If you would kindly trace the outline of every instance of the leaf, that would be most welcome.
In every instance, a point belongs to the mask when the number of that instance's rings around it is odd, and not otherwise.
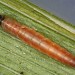
[[[13,36],[3,31],[3,30],[0,26],[0,75],[31,75],[75,75],[75,69],[71,67],[65,65],[45,55],[31,47],[25,43],[24,43],[20,40]],[[41,33],[42,34],[46,37],[52,40],[60,45],[65,48],[72,53],[75,54],[75,26],[74,26],[69,23],[68,23],[61,19],[46,11],[40,8],[35,5],[34,5],[26,0],[0,0],[0,13],[11,17],[16,19],[18,21],[30,27],[35,29],[36,31]]]

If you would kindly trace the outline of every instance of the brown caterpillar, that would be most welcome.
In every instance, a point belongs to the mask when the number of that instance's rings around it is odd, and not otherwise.
[[[12,34],[20,39],[34,48],[38,50],[51,57],[65,64],[75,67],[75,56],[74,56],[65,49],[61,47],[47,38],[44,37],[44,36],[37,32],[33,29],[26,27],[28,26],[22,25],[18,22],[15,20],[11,18],[6,16],[0,15],[0,22],[3,29],[9,33]]]

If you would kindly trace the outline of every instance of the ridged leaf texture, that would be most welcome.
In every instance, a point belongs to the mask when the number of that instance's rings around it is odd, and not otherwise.
[[[0,27],[0,75],[75,75],[75,68],[70,67],[63,64],[59,62],[36,50],[28,45],[17,38],[7,33]],[[48,12],[42,9],[26,0],[0,0],[0,13],[11,17],[15,19],[23,24],[25,24],[31,28],[35,29],[38,32],[42,34],[46,37],[50,39],[60,45],[65,48],[70,52],[75,55],[75,26],[57,17],[51,13]]]

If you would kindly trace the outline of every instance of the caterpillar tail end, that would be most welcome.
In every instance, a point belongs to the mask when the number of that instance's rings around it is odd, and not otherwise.
[[[4,15],[0,15],[0,26],[5,17]]]

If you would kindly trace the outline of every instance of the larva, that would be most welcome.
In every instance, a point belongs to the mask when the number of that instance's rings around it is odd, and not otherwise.
[[[23,41],[31,46],[36,49],[53,58],[56,60],[57,60],[65,64],[75,67],[75,56],[74,56],[65,49],[61,47],[52,41],[47,38],[44,37],[44,36],[37,32],[33,29],[26,27],[28,26],[22,25],[18,22],[15,20],[11,18],[6,16],[0,15],[0,23],[3,29],[9,33],[17,37]]]

